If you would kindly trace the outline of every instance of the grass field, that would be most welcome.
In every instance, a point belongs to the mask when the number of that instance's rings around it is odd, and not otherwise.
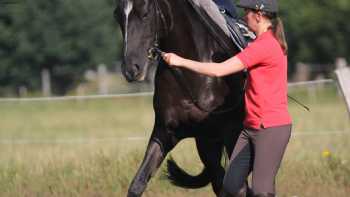
[[[138,98],[122,98],[81,101],[21,102],[0,102],[0,196],[111,196],[125,196],[129,184],[134,175],[143,156],[147,141],[140,138],[134,140],[126,137],[149,137],[154,119],[151,96]],[[321,87],[305,88],[290,88],[290,95],[297,97],[311,108],[311,112],[307,112],[294,103],[290,103],[290,112],[293,117],[293,131],[294,135],[289,144],[277,181],[279,197],[306,196],[311,197],[315,196],[322,197],[348,197],[350,192],[350,155],[348,151],[350,147],[350,118],[343,101],[332,84]],[[188,190],[174,187],[167,182],[160,171],[150,183],[145,193],[146,197],[202,196],[207,197],[214,196],[209,186],[200,190]],[[183,140],[171,153],[177,162],[191,173],[198,173],[202,167],[194,148],[193,139]]]

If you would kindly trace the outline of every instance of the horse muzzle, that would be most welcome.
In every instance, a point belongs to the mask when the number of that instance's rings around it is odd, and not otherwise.
[[[137,64],[125,65],[125,63],[123,63],[122,68],[125,68],[121,70],[123,71],[122,72],[127,81],[130,82],[139,81],[139,82],[144,80],[146,76],[146,73],[144,68]]]

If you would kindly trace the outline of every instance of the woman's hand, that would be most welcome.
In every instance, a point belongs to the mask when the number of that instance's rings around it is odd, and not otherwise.
[[[162,57],[167,64],[173,66],[182,66],[184,65],[184,61],[185,59],[173,53],[164,53],[163,52]]]

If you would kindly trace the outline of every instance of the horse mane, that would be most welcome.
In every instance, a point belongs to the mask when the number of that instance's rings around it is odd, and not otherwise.
[[[214,2],[213,0],[188,0],[190,4],[194,5],[192,6],[197,6],[202,13],[208,16],[207,17],[206,20],[212,20],[229,38],[230,36],[230,32],[226,24],[226,21],[224,17],[220,11],[218,7]]]

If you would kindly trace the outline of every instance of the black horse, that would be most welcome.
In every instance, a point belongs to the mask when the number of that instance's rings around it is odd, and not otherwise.
[[[171,68],[159,59],[160,61],[156,71],[153,103],[155,115],[155,123],[143,161],[128,190],[128,197],[141,196],[145,189],[149,180],[159,167],[166,156],[180,140],[190,137],[194,137],[200,158],[205,167],[198,176],[190,176],[183,171],[173,162],[169,162],[168,169],[170,178],[177,185],[190,188],[199,188],[211,183],[214,191],[218,196],[221,189],[224,173],[224,169],[221,164],[223,147],[230,156],[236,140],[242,127],[244,113],[242,88],[244,84],[244,75],[241,73],[221,78],[213,78],[198,74],[185,69]],[[202,1],[212,7],[212,0],[155,0],[118,0],[115,15],[123,33],[124,43],[124,51],[122,69],[124,75],[128,81],[141,81],[145,78],[148,68],[154,61],[148,57],[153,55],[154,50],[158,48],[164,51],[174,52],[184,57],[200,61],[209,61],[220,62],[239,52],[238,48],[233,44],[230,38],[219,26],[214,20],[202,16],[195,11],[194,6]]]

